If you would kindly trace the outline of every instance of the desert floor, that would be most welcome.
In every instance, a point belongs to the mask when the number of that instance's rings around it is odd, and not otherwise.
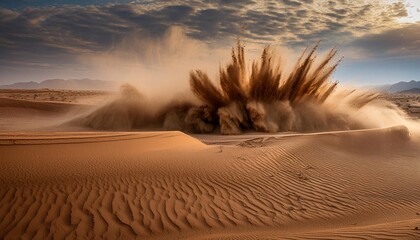
[[[31,99],[33,95],[21,98],[2,95],[0,101],[0,239],[195,239],[420,239],[420,141],[417,135],[404,125],[378,129],[300,134],[296,133],[262,134],[247,134],[235,136],[203,135],[189,135],[179,132],[100,132],[64,124],[68,118],[87,111],[96,103],[106,98],[106,94],[89,94],[87,104],[72,93],[65,98],[73,101],[60,100],[60,92],[52,101],[48,92],[45,99]]]
[[[420,94],[383,94],[381,97],[394,103],[406,112],[411,118],[416,119],[420,119]]]

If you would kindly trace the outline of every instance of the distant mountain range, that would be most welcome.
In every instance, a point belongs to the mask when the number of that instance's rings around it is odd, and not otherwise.
[[[52,89],[77,90],[116,90],[119,86],[118,82],[87,79],[70,79],[66,80],[62,79],[50,79],[40,82],[36,82],[32,81],[28,82],[20,82],[7,85],[0,85],[0,89],[41,89],[45,88]],[[408,82],[400,82],[393,84],[380,85],[370,86],[366,87],[366,88],[384,92],[395,93],[401,92],[408,93],[418,93],[420,86],[420,81],[412,80]]]
[[[412,88],[412,89],[401,91],[398,93],[403,93],[416,94],[420,94],[420,88]]]
[[[408,93],[414,93],[417,91],[414,89],[420,89],[420,81],[410,80],[412,81],[406,82],[400,82],[393,84],[379,85],[371,86],[367,87],[367,88],[379,91],[393,93],[397,93],[401,92]]]
[[[32,81],[28,82],[20,82],[7,85],[0,85],[0,89],[41,89],[45,88],[52,89],[75,90],[113,90],[117,89],[118,85],[116,82],[108,81],[97,80],[87,79],[70,79],[66,80],[62,79],[50,79],[40,82],[36,82]]]

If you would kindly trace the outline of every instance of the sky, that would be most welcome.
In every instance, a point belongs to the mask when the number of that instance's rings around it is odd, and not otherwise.
[[[241,0],[163,1],[141,0],[136,1],[82,0],[77,1],[65,0],[48,1],[22,0],[0,0],[0,85],[23,81],[39,81],[52,78],[73,79],[85,78],[121,81],[134,81],[145,87],[166,85],[168,89],[188,83],[188,72],[196,68],[202,68],[215,75],[219,66],[226,64],[230,54],[230,48],[239,37],[245,44],[249,59],[257,57],[264,45],[269,44],[278,50],[282,61],[289,63],[307,46],[311,46],[320,41],[320,53],[335,46],[343,60],[333,77],[340,82],[352,85],[372,85],[414,80],[420,80],[420,0],[279,0],[275,1]]]

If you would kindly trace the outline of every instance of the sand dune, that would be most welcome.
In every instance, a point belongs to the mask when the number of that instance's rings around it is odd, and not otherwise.
[[[339,238],[358,239],[420,239],[420,230],[414,230],[420,226],[420,148],[406,127],[398,126],[393,128],[313,134],[241,135],[214,138],[210,135],[197,135],[201,141],[179,132],[107,132],[4,133],[0,135],[0,239],[94,239],[145,239],[149,238],[170,239],[178,238],[205,239],[335,239]]]
[[[0,97],[0,131],[31,131],[40,129],[50,131],[51,129],[55,130],[61,128],[56,125],[67,122],[71,118],[80,114],[85,113],[91,109],[91,105],[58,101],[38,101],[5,97]]]

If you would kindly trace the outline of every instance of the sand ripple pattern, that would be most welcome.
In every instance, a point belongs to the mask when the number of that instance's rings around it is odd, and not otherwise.
[[[129,133],[111,134],[105,142],[105,133],[86,135],[78,143],[73,135],[59,134],[48,139],[42,136],[20,136],[12,145],[10,136],[0,136],[1,169],[0,178],[0,239],[136,239],[155,238],[255,239],[267,238],[296,239],[413,239],[420,237],[420,232],[413,229],[420,224],[420,196],[419,175],[417,170],[419,151],[406,153],[411,144],[403,127],[369,133],[361,132],[283,137],[259,137],[244,141],[237,145],[205,145],[181,133]],[[367,149],[359,144],[367,139],[376,141]],[[321,231],[309,226],[316,223],[330,226]],[[373,148],[381,153],[365,158]],[[388,151],[390,145],[398,146],[401,151]],[[86,141],[90,137],[94,137],[91,142]],[[399,174],[403,168],[406,174]],[[354,175],[348,171],[358,171]]]

